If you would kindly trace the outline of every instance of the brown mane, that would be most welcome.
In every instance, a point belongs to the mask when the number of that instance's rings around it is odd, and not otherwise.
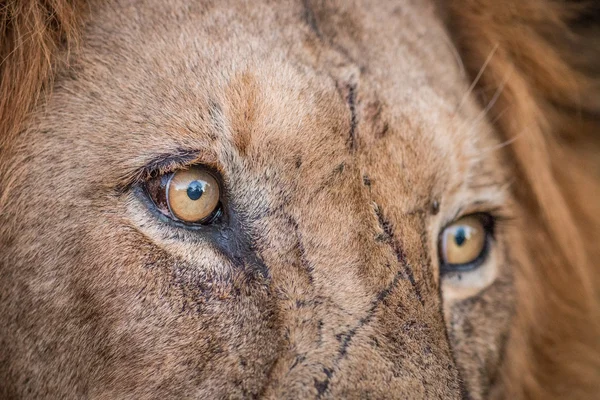
[[[468,69],[476,80],[485,107],[497,91],[501,94],[489,104],[489,119],[496,122],[506,144],[506,158],[514,167],[516,180],[513,186],[517,199],[528,212],[519,216],[522,248],[516,264],[521,267],[518,275],[519,304],[510,347],[507,351],[504,378],[510,392],[508,398],[589,398],[600,392],[600,295],[596,260],[600,258],[600,158],[600,9],[593,2],[546,0],[440,0],[447,12],[448,25]],[[77,43],[85,9],[79,0],[22,1],[6,0],[0,3],[0,157],[5,157],[20,126],[48,86],[55,66],[66,61],[58,58],[59,51]],[[6,171],[0,171],[0,213],[9,188]]]
[[[0,2],[0,119],[0,148],[6,146],[12,136],[38,99],[45,84],[51,79],[53,68],[57,62],[58,49],[70,46],[76,42],[81,19],[81,5],[79,1],[65,0],[31,1],[20,1],[8,0]]]

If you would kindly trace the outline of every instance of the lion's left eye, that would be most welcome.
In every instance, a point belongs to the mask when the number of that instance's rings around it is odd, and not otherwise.
[[[188,169],[160,176],[153,179],[146,183],[146,192],[160,211],[174,220],[190,224],[205,224],[213,222],[220,213],[220,187],[216,178],[208,171],[201,167],[193,167]]]
[[[490,216],[485,214],[473,214],[460,219],[445,228],[440,237],[439,246],[439,250],[441,262],[441,272],[469,271],[478,267],[485,261],[491,235],[492,220]]]

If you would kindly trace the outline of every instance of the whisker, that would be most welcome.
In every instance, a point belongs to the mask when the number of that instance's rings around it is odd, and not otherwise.
[[[510,145],[516,141],[518,139],[523,136],[528,129],[528,127],[524,127],[519,133],[515,135],[511,138],[506,140],[503,142],[485,149],[482,149],[482,155],[485,155],[490,153],[501,149]]]
[[[478,83],[487,67],[491,61],[497,50],[499,46],[497,43],[493,48],[480,69],[477,75],[459,103],[455,111],[455,116],[460,111],[466,100],[471,94],[473,90]]]
[[[467,133],[469,136],[476,127],[487,115],[493,106],[495,105],[507,84],[512,71],[508,71],[503,81],[496,90],[494,94],[486,106],[478,115],[473,122],[471,127]]]
[[[522,131],[522,132],[507,140],[501,143],[491,147],[483,150],[485,155],[486,154],[499,150],[513,143],[520,137],[523,135],[524,131]]]
[[[503,111],[498,112],[494,119],[489,122],[493,125],[495,125],[502,117],[509,109],[509,107],[507,107],[502,110]]]
[[[461,76],[464,77],[467,75],[466,68],[458,50],[452,40],[446,36],[443,36],[444,40],[450,49],[459,67]]]

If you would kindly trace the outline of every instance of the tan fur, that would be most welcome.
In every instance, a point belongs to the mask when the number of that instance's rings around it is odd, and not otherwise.
[[[0,398],[559,398],[590,399],[600,391],[600,299],[595,261],[600,255],[598,130],[600,118],[600,49],[593,3],[543,0],[496,2],[491,0],[271,1],[91,1],[84,4],[56,0],[2,2],[0,85]],[[154,174],[196,164],[209,166],[224,178],[226,223],[194,231],[177,226],[154,214],[139,186]],[[492,211],[514,217],[497,225],[497,235],[485,269],[460,281],[438,275],[438,234],[457,215]]]

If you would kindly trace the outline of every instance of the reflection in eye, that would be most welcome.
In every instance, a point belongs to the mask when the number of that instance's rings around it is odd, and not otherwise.
[[[465,271],[475,269],[484,262],[487,255],[488,244],[491,234],[491,217],[483,214],[474,214],[462,218],[456,221],[443,230],[440,240],[440,253],[442,268],[442,272],[461,271]]]
[[[211,173],[200,167],[193,167],[189,169],[178,171],[168,175],[155,178],[146,184],[146,191],[160,211],[173,219],[188,223],[196,223],[205,224],[213,221],[220,211],[220,188],[216,179]]]

